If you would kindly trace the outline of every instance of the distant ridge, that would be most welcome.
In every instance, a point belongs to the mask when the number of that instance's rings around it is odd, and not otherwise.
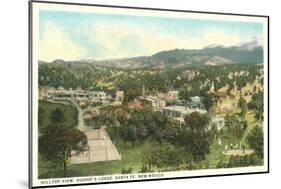
[[[263,63],[263,48],[258,41],[255,39],[252,41],[234,46],[226,47],[218,44],[210,45],[202,49],[176,49],[164,51],[161,51],[151,56],[145,56],[128,58],[116,59],[111,59],[98,61],[91,59],[84,60],[66,61],[58,59],[50,63],[54,64],[78,64],[76,63],[90,64],[107,67],[128,68],[178,68],[183,67],[187,65],[193,64],[198,65],[213,65],[234,64],[232,63],[241,64],[246,63],[250,64],[254,64]],[[44,61],[39,61],[39,64],[44,64]]]

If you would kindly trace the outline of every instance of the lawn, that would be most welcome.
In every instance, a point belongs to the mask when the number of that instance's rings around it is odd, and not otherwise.
[[[151,138],[147,138],[146,140],[142,142],[138,141],[133,148],[130,142],[126,142],[126,143],[119,139],[114,139],[116,146],[118,150],[122,157],[122,160],[118,160],[98,162],[82,164],[72,164],[68,165],[68,170],[67,177],[87,176],[104,175],[121,174],[123,169],[127,169],[132,168],[132,173],[137,173],[141,171],[142,165],[142,159],[144,155],[149,151],[166,147],[168,145],[167,141],[160,144]],[[230,134],[226,132],[219,136],[222,138],[222,145],[218,145],[216,141],[213,142],[210,147],[210,152],[204,161],[196,162],[196,169],[215,168],[218,163],[222,160],[227,161],[229,157],[222,154],[224,149],[224,145],[229,143],[232,138],[228,135]],[[181,148],[176,148],[176,154],[174,155],[180,156],[181,161],[180,161],[178,166],[172,165],[164,166],[160,168],[153,168],[154,171],[171,171],[180,170],[182,165],[188,164],[193,162],[190,153],[185,150]],[[61,177],[62,173],[63,172],[54,170],[48,173],[47,165],[42,159],[39,159],[39,173],[41,178],[49,178],[48,174],[54,178]],[[108,134],[114,138],[114,128],[107,127]]]
[[[48,102],[44,100],[39,100],[39,109],[43,110],[41,116],[39,116],[39,130],[48,126],[51,124],[50,116],[52,111],[56,109],[56,108],[60,108],[64,113],[64,122],[68,125],[72,127],[74,127],[78,125],[77,119],[78,115],[78,111],[77,111],[76,107],[69,103],[69,105],[60,103],[56,103]]]
[[[130,143],[125,143],[117,140],[116,145],[117,149],[122,155],[122,160],[118,161],[97,162],[88,164],[84,164],[72,165],[69,166],[69,176],[81,176],[98,175],[102,175],[121,174],[121,170],[125,168],[125,169],[132,168],[134,173],[140,172],[142,164],[141,165],[143,155],[147,152],[153,149],[158,149],[164,147],[169,144],[165,142],[161,145],[152,139],[148,139],[144,141],[146,142],[136,144],[134,148],[132,148]],[[196,169],[215,168],[218,163],[222,160],[226,161],[230,158],[222,154],[224,149],[224,145],[229,143],[230,139],[227,134],[223,134],[224,138],[221,146],[216,143],[218,142],[213,142],[210,148],[210,153],[207,155],[206,160],[202,161],[196,163]],[[182,161],[179,166],[166,166],[159,168],[154,168],[155,171],[171,171],[180,170],[180,166],[183,164],[188,164],[192,162],[192,156],[188,152],[181,148],[179,148],[177,154],[180,154]]]
[[[126,143],[119,139],[115,139],[116,146],[118,150],[122,157],[122,160],[118,160],[98,162],[81,164],[70,164],[68,167],[68,177],[83,176],[106,175],[121,174],[122,169],[132,168],[132,172],[136,173],[141,171],[143,155],[150,151],[155,149],[159,149],[164,147],[169,143],[165,142],[161,144],[150,138],[149,138],[142,142],[138,141],[133,148],[130,142],[126,142]],[[40,178],[48,178],[48,171],[46,163],[43,159],[39,159],[39,170]],[[182,149],[178,149],[178,153],[185,162],[189,162],[191,158],[190,154]],[[157,171],[166,170],[173,170],[177,167],[172,166],[168,167],[167,166],[160,169],[157,169]],[[54,170],[51,175],[55,178],[56,177],[61,177],[62,173]],[[113,128],[108,128],[108,133],[113,135]]]
[[[75,176],[84,176],[103,175],[120,174],[122,169],[133,168],[133,172],[138,172],[141,168],[141,163],[142,157],[144,153],[152,148],[160,148],[159,144],[151,140],[147,140],[143,143],[137,143],[133,149],[131,145],[132,144],[119,141],[116,142],[117,149],[122,156],[122,160],[118,160],[98,162],[82,164],[72,164],[68,166],[68,177]],[[39,159],[39,168],[45,169],[45,171],[41,171],[41,177],[49,177],[45,174],[47,173],[46,165],[42,159]],[[61,174],[54,172],[53,176],[56,177]]]
[[[64,102],[60,103],[56,103],[48,102],[44,100],[39,100],[39,107],[41,110],[41,114],[38,126],[39,126],[39,131],[47,127],[51,124],[50,116],[52,111],[56,109],[56,108],[60,108],[64,113],[64,122],[68,125],[72,127],[74,127],[78,125],[77,119],[78,115],[78,112],[76,108],[70,103]],[[42,158],[39,153],[38,158],[38,169],[39,175],[44,175],[46,176],[44,177],[49,177],[45,175],[51,174],[57,174],[54,170],[49,168],[50,164],[49,166]],[[47,172],[52,171],[49,173]]]
[[[75,172],[82,176],[95,175],[120,174],[122,169],[124,169],[133,168],[133,172],[138,172],[141,168],[141,160],[144,152],[154,147],[160,146],[150,140],[146,140],[144,143],[140,144],[136,144],[134,148],[132,148],[130,143],[125,143],[120,141],[115,144],[117,144],[117,148],[122,157],[122,160],[106,161],[102,162],[98,162],[86,164],[82,164],[70,165],[68,169],[72,171],[70,172]]]
[[[223,150],[224,152],[225,145],[229,145],[233,139],[229,134],[228,132],[224,132],[223,134],[217,134],[218,138],[220,138],[222,142],[220,146],[219,143],[218,145],[217,138],[213,141],[210,147],[210,153],[207,155],[206,160],[202,161],[201,164],[206,165],[208,165],[209,168],[215,168],[217,164],[221,161],[226,161],[230,158],[227,156],[223,155]]]

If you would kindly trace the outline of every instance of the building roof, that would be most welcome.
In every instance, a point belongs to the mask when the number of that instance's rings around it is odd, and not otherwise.
[[[175,118],[172,119],[180,122],[183,123],[184,123],[184,118],[180,117],[177,117]]]
[[[170,91],[167,93],[172,94],[178,94],[180,92],[178,91]]]
[[[140,99],[151,101],[152,100],[160,100],[158,101],[162,100],[156,96],[141,96]]]
[[[198,96],[193,96],[195,97],[191,97],[189,98],[193,101],[200,101],[201,98]]]
[[[52,88],[51,88],[47,91],[50,92],[54,92],[62,94],[70,94],[68,95],[75,94],[82,94],[80,95],[87,94],[107,94],[103,91],[93,91],[77,90],[71,90],[73,89],[67,90],[62,90],[64,91],[60,90],[55,90]]]
[[[189,108],[185,106],[168,106],[163,109],[174,111],[177,111],[184,112],[188,110]]]
[[[223,117],[214,117],[213,116],[212,121],[224,121],[226,119]]]
[[[207,111],[202,109],[196,108],[190,108],[186,106],[168,106],[163,108],[164,110],[177,111],[182,113],[183,114],[188,114],[196,111],[202,114],[207,112]]]

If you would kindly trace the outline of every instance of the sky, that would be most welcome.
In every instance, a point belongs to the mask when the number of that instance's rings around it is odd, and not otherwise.
[[[227,46],[231,46],[255,40],[262,40],[263,28],[263,23],[231,21],[205,20],[185,18],[170,18],[142,16],[115,15],[109,14],[86,13],[59,11],[51,11],[41,10],[39,14],[39,59],[45,61],[50,62],[57,59],[70,60],[93,59],[98,60],[142,56],[148,56],[164,50],[178,49],[200,49],[213,44]]]

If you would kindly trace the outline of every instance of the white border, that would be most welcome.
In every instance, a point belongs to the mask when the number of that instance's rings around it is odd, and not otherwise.
[[[267,145],[268,147],[268,105],[267,101],[268,97],[268,50],[268,19],[265,17],[259,17],[236,15],[226,15],[206,13],[180,12],[153,10],[133,9],[92,6],[61,4],[36,2],[32,2],[32,21],[33,25],[32,32],[33,33],[32,40],[32,89],[33,93],[31,94],[33,99],[32,110],[32,142],[32,170],[32,187],[47,186],[59,185],[80,184],[106,182],[113,182],[154,179],[161,179],[177,177],[193,177],[197,176],[220,175],[230,174],[247,173],[266,172],[268,169]],[[75,177],[63,179],[38,179],[38,124],[38,117],[37,113],[38,107],[38,53],[39,43],[38,45],[39,37],[39,10],[68,11],[96,13],[120,14],[146,16],[170,17],[181,18],[206,19],[211,20],[223,20],[255,22],[263,23],[264,45],[264,90],[264,114],[264,153],[265,151],[264,160],[264,166],[240,168],[216,169],[186,171],[162,172],[157,175],[157,173],[136,174],[130,174],[126,179],[124,175],[112,175],[110,180],[102,180],[106,178],[103,176]],[[148,178],[138,178],[142,175],[149,175],[153,174],[153,176]],[[69,182],[71,178],[74,182]]]

